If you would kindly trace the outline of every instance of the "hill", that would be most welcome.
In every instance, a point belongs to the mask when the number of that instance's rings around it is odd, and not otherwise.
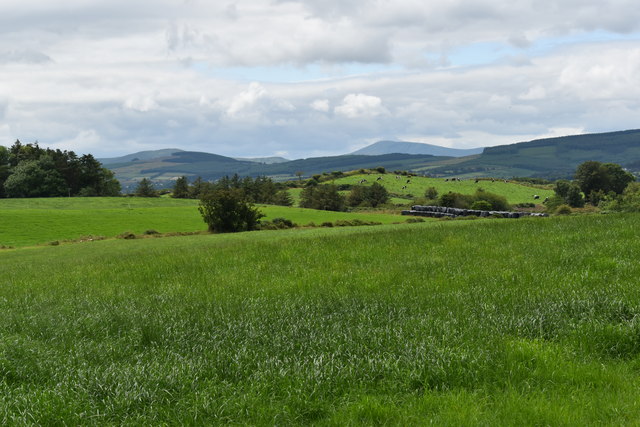
[[[130,154],[119,157],[109,158],[104,158],[98,159],[103,165],[107,166],[117,164],[140,161],[147,161],[152,159],[163,158],[170,156],[174,153],[179,152],[184,150],[169,148],[171,149],[164,149],[143,151]]]
[[[206,180],[214,180],[226,175],[238,174],[244,176],[269,176],[277,180],[294,179],[299,171],[306,177],[324,172],[353,170],[382,166],[389,170],[406,170],[434,176],[483,177],[504,177],[523,176],[553,178],[570,177],[579,163],[589,160],[618,163],[634,171],[640,171],[640,130],[625,131],[550,138],[486,148],[479,154],[463,155],[474,150],[459,150],[419,143],[382,141],[348,155],[309,158],[289,161],[281,158],[232,158],[209,153],[170,149],[140,152],[116,158],[100,159],[103,164],[115,172],[125,191],[131,189],[143,177],[150,178],[159,186],[169,187],[177,177],[184,175],[192,179],[199,176]],[[419,149],[443,154],[416,154]],[[396,151],[392,153],[376,154],[386,150]],[[399,151],[413,151],[408,154]]]
[[[359,155],[379,155],[397,153],[430,155],[437,156],[462,157],[481,153],[484,148],[462,149],[458,149],[445,147],[424,143],[408,142],[386,141],[379,141],[375,143],[356,151],[350,154]]]
[[[617,163],[636,172],[640,169],[640,129],[623,131],[549,138],[485,148],[482,154],[473,157],[456,159],[445,165],[435,165],[420,169],[435,175],[450,176],[491,176],[500,177],[523,176],[554,178],[570,177],[581,162],[592,160]]]
[[[269,176],[275,179],[295,179],[297,172],[302,172],[304,176],[309,176],[327,171],[338,170],[342,171],[383,166],[390,170],[404,170],[420,168],[428,164],[440,161],[447,158],[427,155],[391,154],[376,156],[352,155],[310,158],[269,164],[238,160],[213,154],[200,152],[177,151],[161,157],[117,163],[105,165],[115,172],[125,191],[132,189],[140,179],[145,177],[153,180],[156,185],[166,187],[171,186],[176,178],[184,175],[192,180],[199,176],[206,180],[215,180],[227,175],[237,174],[243,176]]]

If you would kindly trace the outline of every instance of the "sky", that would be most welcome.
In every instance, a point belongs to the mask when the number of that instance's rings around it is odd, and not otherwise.
[[[209,152],[234,157],[280,156],[292,159],[348,153],[379,140],[416,141],[457,148],[500,145],[545,137],[640,128],[640,11],[636,0],[437,0],[64,0],[1,0],[0,5],[0,145],[9,146],[16,140],[108,158],[145,150],[169,148]]]

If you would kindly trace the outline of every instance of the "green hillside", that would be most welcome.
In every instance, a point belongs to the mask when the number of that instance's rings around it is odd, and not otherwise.
[[[7,425],[635,425],[640,418],[639,286],[640,215],[609,215],[510,220],[454,221],[372,227],[295,230],[137,240],[122,240],[0,251],[0,424]]]
[[[485,148],[482,154],[470,159],[458,159],[447,164],[419,169],[444,176],[487,176],[500,177],[523,176],[558,178],[571,176],[580,163],[591,160],[617,163],[639,172],[638,163],[640,159],[640,130],[625,131],[571,136],[536,140],[528,142]]]
[[[358,174],[336,179],[328,182],[338,185],[370,185],[375,182],[385,186],[389,192],[403,198],[405,203],[416,197],[423,197],[427,188],[432,187],[436,188],[439,194],[454,192],[465,194],[472,194],[479,188],[492,193],[504,196],[510,204],[525,203],[535,203],[534,194],[539,196],[538,203],[554,194],[552,189],[515,182],[505,182],[501,180],[482,179],[476,183],[474,179],[468,179],[460,181],[445,180],[444,178],[430,178],[418,176],[400,176],[390,173],[384,174],[372,173],[370,174]],[[359,184],[363,179],[367,179],[367,183]]]
[[[151,178],[158,186],[172,186],[175,178],[183,175],[193,179],[199,176],[206,180],[215,180],[227,175],[237,174],[243,176],[269,176],[278,179],[296,179],[296,172],[302,172],[306,176],[337,170],[342,171],[382,166],[391,169],[415,169],[446,158],[427,155],[389,154],[376,156],[352,155],[313,158],[296,160],[270,164],[264,164],[248,161],[240,161],[227,157],[206,153],[180,151],[164,157],[132,162],[116,163],[109,165],[125,189],[130,189],[143,177]]]

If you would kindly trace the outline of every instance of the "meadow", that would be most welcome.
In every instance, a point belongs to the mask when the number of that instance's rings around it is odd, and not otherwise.
[[[428,187],[434,187],[440,195],[450,192],[455,192],[463,194],[472,194],[479,188],[505,197],[510,204],[529,203],[540,203],[547,197],[553,196],[554,192],[549,186],[529,185],[513,181],[506,181],[499,179],[481,179],[477,184],[473,178],[460,181],[440,178],[432,178],[416,176],[409,177],[400,175],[398,179],[394,173],[381,174],[373,172],[369,174],[356,174],[338,178],[323,182],[324,183],[339,185],[370,185],[374,182],[381,184],[392,194],[391,202],[400,205],[410,205],[415,198],[423,198]],[[288,190],[297,205],[299,202],[302,188],[293,188]],[[359,184],[363,179],[367,179],[367,183]],[[348,195],[349,191],[341,191],[343,195]],[[534,199],[533,195],[539,195],[539,199]]]
[[[0,245],[15,247],[50,243],[56,241],[73,240],[88,236],[99,236],[112,238],[126,232],[141,234],[149,230],[154,230],[160,233],[184,233],[206,231],[206,225],[197,209],[198,201],[186,199],[121,197],[108,198],[53,198],[31,199],[0,199]],[[258,205],[267,220],[279,217],[284,217],[300,225],[347,220],[371,221],[386,224],[407,220],[398,215],[318,211],[309,209],[262,205]]]
[[[0,425],[188,424],[389,425],[537,425],[638,424],[640,417],[640,269],[640,216],[631,214],[498,220],[448,221],[368,227],[302,229],[135,240],[113,240],[0,251]]]

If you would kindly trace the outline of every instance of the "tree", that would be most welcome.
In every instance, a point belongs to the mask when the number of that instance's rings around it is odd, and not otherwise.
[[[9,166],[9,152],[7,148],[3,146],[0,146],[0,198],[5,197],[4,186],[5,181],[9,177],[10,173]]]
[[[435,187],[431,186],[432,187],[428,187],[425,192],[425,197],[430,200],[434,200],[438,198],[438,191]]]
[[[347,199],[347,204],[350,206],[365,206],[376,207],[389,201],[389,194],[385,187],[376,182],[375,182],[370,186],[354,186]]]
[[[205,193],[200,199],[199,210],[210,232],[223,233],[255,230],[260,223],[260,219],[265,216],[261,212],[245,199],[243,192],[239,189],[219,189]]]
[[[588,161],[579,165],[575,174],[575,178],[582,192],[591,200],[590,193],[601,191],[605,193],[613,192],[617,194],[621,194],[629,183],[634,181],[635,177],[620,166],[613,163],[602,163],[595,161]]]
[[[176,180],[173,190],[172,197],[175,198],[189,198],[189,185],[186,176],[182,176]]]
[[[301,193],[300,207],[322,210],[339,211],[345,211],[345,198],[338,191],[336,185],[316,185],[314,186],[307,186]]]
[[[63,196],[68,194],[67,188],[64,179],[54,167],[51,158],[44,156],[41,159],[21,161],[13,170],[4,183],[4,191],[8,197],[52,197]]]
[[[272,203],[276,205],[283,206],[293,206],[293,200],[291,196],[287,190],[279,190],[274,196],[272,200]]]
[[[150,179],[144,178],[138,183],[134,194],[139,197],[157,197],[158,195],[154,188],[152,183]]]
[[[563,199],[565,203],[571,207],[583,207],[585,203],[582,195],[581,190],[577,183],[566,180],[559,180],[555,182],[554,188],[555,194],[559,197]]]
[[[302,179],[302,177],[304,173],[303,171],[296,171],[295,174],[298,178],[300,182]]]

